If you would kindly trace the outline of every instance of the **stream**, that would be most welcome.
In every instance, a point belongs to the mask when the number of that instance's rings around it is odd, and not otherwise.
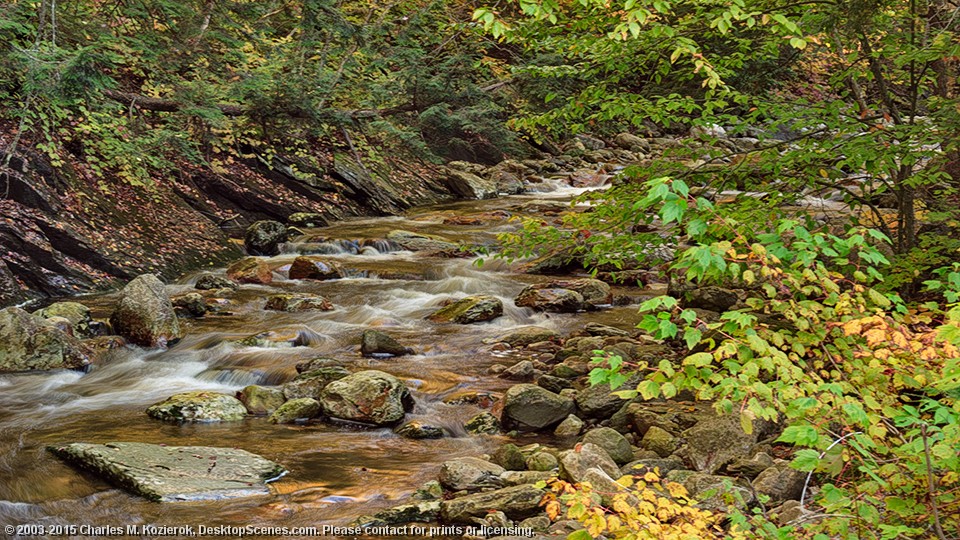
[[[281,255],[268,258],[276,279],[269,285],[244,285],[228,297],[230,313],[183,320],[187,336],[169,350],[115,349],[87,373],[67,371],[0,375],[0,523],[17,524],[112,526],[316,526],[347,523],[361,515],[399,504],[425,481],[436,479],[441,463],[454,457],[485,454],[506,442],[545,442],[544,435],[498,436],[467,434],[462,424],[483,409],[468,404],[446,405],[444,398],[461,391],[501,392],[516,383],[487,373],[493,364],[511,365],[524,358],[484,342],[522,325],[542,325],[566,335],[590,321],[630,329],[638,320],[636,304],[570,315],[546,314],[515,306],[513,299],[525,285],[549,278],[521,273],[516,267],[491,258],[479,266],[474,258],[440,258],[396,249],[383,239],[389,231],[397,229],[439,235],[455,243],[490,244],[497,233],[517,228],[518,222],[502,219],[471,225],[444,224],[446,218],[496,211],[499,216],[539,215],[544,205],[560,206],[580,191],[556,177],[530,187],[539,191],[504,198],[414,209],[401,217],[363,218],[312,230],[286,244]],[[434,440],[410,440],[385,429],[315,422],[304,425],[274,425],[263,416],[222,424],[168,424],[147,417],[145,408],[178,392],[208,390],[232,394],[249,384],[279,385],[296,377],[296,362],[322,355],[341,360],[350,370],[379,369],[401,378],[413,392],[417,406],[407,417],[443,427],[449,436]],[[128,441],[176,445],[239,447],[284,465],[290,473],[270,485],[271,494],[217,501],[152,503],[66,465],[44,450],[47,445],[74,442],[102,443]],[[470,325],[438,324],[423,320],[446,300],[479,293],[497,296],[504,302],[504,315],[490,322]],[[327,281],[287,280],[286,268],[298,254],[322,254],[348,271],[348,278]],[[323,295],[334,304],[336,310],[289,313],[263,310],[265,296],[280,292],[300,292]],[[397,358],[362,358],[359,353],[359,334],[370,327],[383,330],[417,353]],[[242,346],[230,341],[267,331],[298,335],[300,346],[281,348]],[[92,307],[95,319],[109,318],[116,296],[105,294],[73,299]],[[166,287],[171,296],[193,291],[196,273]],[[640,295],[639,290],[614,288],[614,294]]]

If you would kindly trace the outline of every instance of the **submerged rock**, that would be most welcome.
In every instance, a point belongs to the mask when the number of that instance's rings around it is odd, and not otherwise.
[[[166,293],[162,282],[152,274],[144,274],[134,279],[121,290],[116,306],[110,318],[110,323],[116,333],[134,344],[149,347],[164,347],[181,339],[183,335],[179,322],[170,299]]]
[[[273,256],[279,254],[279,245],[287,240],[288,233],[285,225],[276,221],[263,220],[255,222],[247,228],[244,240],[244,245],[248,254],[253,255]]]
[[[246,257],[235,262],[228,266],[226,271],[228,278],[239,283],[268,284],[273,281],[272,272],[269,266],[264,260],[254,257]]]
[[[92,351],[81,343],[78,339],[47,323],[46,319],[36,316],[16,307],[10,307],[0,311],[0,372],[58,369],[62,368],[79,369],[87,366]]]
[[[412,348],[403,346],[394,338],[383,332],[375,330],[365,330],[361,337],[361,355],[365,357],[380,356],[380,355],[401,356],[415,353]]]
[[[146,411],[149,416],[165,421],[184,422],[214,422],[243,420],[248,411],[241,401],[234,397],[226,394],[204,391],[175,394],[163,401],[150,406]]]
[[[492,320],[503,315],[503,305],[501,300],[495,297],[487,295],[473,295],[455,301],[443,307],[427,317],[430,321],[443,323],[448,322],[467,324]]]
[[[406,412],[413,409],[413,399],[409,391],[398,378],[381,371],[370,370],[358,372],[328,384],[322,393],[320,401],[326,414],[335,418],[377,425],[393,425],[402,420]]]
[[[153,501],[165,502],[178,501],[215,500],[269,493],[265,484],[280,477],[285,471],[283,467],[262,457],[240,449],[208,447],[181,447],[129,442],[115,442],[104,444],[76,443],[47,447],[56,456],[71,464],[92,472],[118,486]]]

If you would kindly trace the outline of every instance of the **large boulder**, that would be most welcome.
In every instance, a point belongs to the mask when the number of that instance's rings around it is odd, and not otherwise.
[[[146,411],[149,416],[163,421],[209,423],[227,421],[236,421],[244,419],[247,413],[247,409],[242,402],[233,396],[220,393],[203,391],[176,394],[163,401],[150,406]]]
[[[441,323],[452,322],[460,324],[467,324],[492,320],[503,315],[503,305],[501,300],[493,296],[485,295],[473,295],[455,301],[443,307],[427,317],[428,320]]]
[[[564,313],[573,313],[583,310],[585,307],[582,295],[573,290],[560,288],[538,288],[532,285],[523,289],[515,299],[515,304],[519,307],[529,307],[537,311]]]
[[[220,499],[267,494],[266,483],[278,478],[285,472],[282,466],[252,453],[234,448],[184,447],[128,442],[116,442],[104,444],[75,443],[48,447],[50,451],[65,461],[102,477],[116,485],[150,500],[164,502]]]
[[[444,173],[442,180],[446,187],[455,195],[461,198],[470,199],[482,199],[493,198],[497,196],[498,192],[497,182],[493,180],[484,178],[473,173],[451,168],[447,168]]]
[[[358,372],[328,384],[321,395],[320,401],[325,413],[334,418],[377,425],[393,425],[402,420],[406,412],[412,410],[414,403],[409,391],[400,380],[389,374],[375,370]]]
[[[276,221],[263,220],[255,222],[247,228],[244,240],[244,245],[248,254],[253,255],[272,256],[280,254],[279,245],[287,240],[288,233],[285,225]]]
[[[343,278],[345,274],[339,265],[332,262],[316,259],[304,256],[297,256],[289,268],[288,275],[289,279],[297,279],[326,280]]]
[[[365,330],[361,337],[361,355],[365,357],[388,356],[401,356],[415,353],[413,349],[401,345],[397,340],[385,333],[375,330]]]
[[[49,324],[42,318],[15,307],[0,310],[0,372],[58,369],[60,368],[79,369],[87,366],[92,351],[85,346],[76,338]]]
[[[110,322],[116,334],[124,337],[131,343],[147,347],[164,347],[181,339],[183,335],[176,313],[162,282],[154,274],[144,274],[134,279],[121,290],[116,306],[110,318]]]
[[[93,337],[93,333],[91,329],[92,320],[90,308],[80,303],[66,301],[68,302],[58,302],[50,305],[45,308],[34,311],[34,315],[47,319],[55,317],[61,317],[67,319],[70,323],[74,337],[83,338]]]
[[[226,273],[228,278],[238,283],[267,284],[271,283],[273,279],[271,267],[264,260],[254,257],[247,257],[234,262],[226,268]]]
[[[575,406],[573,400],[559,395],[533,384],[519,384],[509,388],[505,395],[501,421],[507,429],[537,430],[553,426],[557,424],[574,412]]]
[[[503,486],[500,476],[506,470],[499,465],[474,457],[463,457],[444,462],[438,478],[442,486],[451,491],[475,491],[486,488]]]
[[[474,519],[484,517],[491,511],[500,511],[513,519],[522,519],[536,513],[540,508],[540,502],[546,491],[529,484],[473,494],[441,502],[441,520],[446,523],[461,523],[475,525]]]

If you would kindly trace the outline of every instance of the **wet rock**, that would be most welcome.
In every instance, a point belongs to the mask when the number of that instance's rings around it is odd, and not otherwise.
[[[285,225],[276,221],[263,220],[255,222],[248,227],[245,234],[244,243],[245,248],[248,254],[252,255],[271,256],[280,254],[279,245],[287,240],[287,229]]]
[[[386,356],[401,356],[415,353],[412,348],[403,346],[392,337],[385,333],[375,330],[365,330],[361,337],[361,355],[365,357]]]
[[[315,399],[306,397],[292,399],[284,403],[270,416],[269,421],[275,424],[288,424],[311,419],[320,415],[322,411],[321,404]]]
[[[449,405],[454,405],[471,404],[483,408],[490,408],[499,400],[501,396],[495,393],[473,390],[463,390],[451,394],[443,399],[443,402]]]
[[[491,459],[493,462],[507,470],[524,470],[526,467],[526,461],[524,456],[516,445],[511,443],[507,443],[499,447],[494,453]]]
[[[330,366],[328,367],[322,367],[306,372],[299,374],[294,380],[284,384],[282,387],[282,394],[287,399],[307,398],[319,399],[323,391],[330,382],[341,379],[351,374],[347,369],[341,366]]]
[[[531,454],[525,461],[526,468],[532,471],[552,471],[556,469],[559,463],[555,455],[542,451]]]
[[[625,337],[631,335],[628,331],[610,326],[597,323],[587,323],[584,327],[584,331],[591,336],[613,336],[618,337],[623,336]]]
[[[303,279],[320,280],[324,280],[339,279],[344,277],[343,270],[337,265],[331,262],[314,259],[304,256],[299,256],[295,258],[288,271],[288,278],[299,280]]]
[[[458,246],[455,244],[434,236],[427,235],[401,230],[395,230],[388,233],[386,238],[395,243],[405,250],[412,251],[435,251],[454,252],[458,250]]]
[[[233,342],[243,346],[269,348],[285,348],[302,346],[307,344],[307,337],[302,331],[295,329],[281,329],[263,332],[237,340],[233,340]]]
[[[403,424],[395,430],[395,433],[405,438],[412,439],[438,439],[444,437],[444,430],[440,427],[424,423],[418,420],[414,420]]]
[[[734,415],[707,417],[682,434],[687,443],[685,454],[697,471],[713,474],[721,470],[728,464],[740,458],[748,457],[757,440],[758,427],[756,425],[753,434],[746,434],[740,426],[739,418]]]
[[[199,290],[235,289],[239,288],[238,287],[237,283],[226,277],[210,273],[204,273],[199,276],[195,284],[195,288]]]
[[[92,351],[76,338],[49,324],[47,320],[15,307],[0,310],[0,372],[58,369],[80,369],[88,365]]]
[[[99,356],[108,351],[124,347],[127,345],[126,340],[120,336],[112,336],[108,335],[84,340],[81,343],[90,349]]]
[[[632,460],[634,456],[631,446],[624,436],[615,430],[608,427],[600,427],[588,431],[583,437],[582,442],[595,444],[604,449],[607,453],[618,465],[622,465]]]
[[[116,333],[124,337],[131,343],[147,347],[164,347],[181,339],[183,334],[171,302],[165,291],[163,283],[153,274],[144,274],[131,281],[120,291],[118,300],[110,319],[111,325]]]
[[[550,375],[542,375],[537,379],[536,384],[550,391],[559,394],[562,390],[574,387],[568,379],[566,379]]]
[[[329,224],[326,218],[322,214],[303,212],[298,212],[287,217],[287,222],[292,225],[298,227],[314,228],[327,226]]]
[[[576,404],[582,416],[595,419],[610,417],[620,409],[627,400],[614,394],[609,385],[603,384],[591,386],[579,392],[576,398]],[[623,386],[624,390],[631,387],[629,382]]]
[[[519,307],[529,307],[537,311],[542,311],[560,313],[574,313],[584,309],[583,297],[578,293],[569,289],[553,288],[537,288],[533,286],[527,286],[515,299],[515,304]]]
[[[560,478],[572,482],[581,482],[588,469],[597,468],[602,470],[611,477],[619,477],[620,469],[610,456],[600,447],[591,443],[584,443],[574,449],[561,452],[559,458]]]
[[[489,412],[484,411],[476,415],[466,422],[465,428],[468,432],[476,434],[498,434],[500,431],[500,422],[494,415]]]
[[[286,398],[281,390],[274,388],[255,385],[249,385],[238,392],[238,398],[245,407],[249,414],[254,415],[262,416],[271,414],[281,406],[286,400]]]
[[[198,293],[187,293],[171,299],[171,303],[174,307],[175,313],[179,316],[198,318],[203,316],[207,313],[208,308],[203,296]]]
[[[290,312],[314,311],[332,311],[334,307],[329,300],[323,297],[309,294],[278,294],[269,296],[264,307],[265,310]]]
[[[650,145],[648,141],[635,135],[628,133],[619,133],[614,140],[615,144],[622,149],[637,152],[650,153]]]
[[[462,324],[467,324],[492,320],[503,315],[503,305],[501,300],[495,297],[486,295],[473,295],[455,301],[441,308],[426,318],[431,321],[440,323],[451,322]]]
[[[271,283],[273,279],[272,272],[269,266],[264,260],[254,257],[246,257],[231,264],[227,267],[226,272],[228,278],[238,283],[267,284]]]
[[[499,476],[506,470],[499,465],[474,457],[463,457],[444,462],[441,467],[438,479],[441,485],[451,491],[475,491],[483,488],[498,487],[503,486]]]
[[[455,195],[461,198],[470,199],[484,199],[497,197],[498,192],[497,183],[491,180],[466,171],[448,168],[444,170],[442,181],[447,188]]]
[[[561,421],[574,411],[575,406],[572,399],[562,397],[538,386],[530,384],[520,384],[512,387],[505,393],[502,420],[505,427],[526,430],[537,430],[553,426]]]
[[[137,495],[158,502],[214,500],[270,493],[264,484],[279,477],[285,472],[282,466],[241,449],[205,447],[183,447],[127,442],[115,442],[104,444],[75,443],[48,447],[51,452],[68,463],[89,471]]]
[[[777,505],[789,500],[800,500],[806,477],[805,473],[791,468],[787,462],[780,461],[760,473],[752,482],[753,487],[756,492],[770,496],[770,505]]]
[[[413,400],[409,391],[398,378],[381,371],[369,370],[353,374],[328,384],[322,393],[320,401],[326,414],[335,418],[377,425],[394,425],[403,419],[405,412],[412,410]]]
[[[683,469],[683,462],[679,458],[672,457],[663,459],[657,458],[645,458],[632,461],[620,468],[623,475],[642,475],[647,472],[652,472],[657,473],[660,478],[665,478],[669,471]]]
[[[584,425],[584,421],[572,414],[567,416],[554,430],[554,434],[559,437],[576,437],[582,432]]]
[[[729,477],[684,470],[672,470],[666,476],[667,480],[679,483],[687,489],[690,498],[699,501],[697,508],[713,511],[724,511],[732,505],[743,511],[755,502],[755,497],[751,488],[745,485],[745,481],[739,481]]]
[[[665,458],[671,455],[678,448],[677,439],[672,434],[656,426],[650,426],[647,430],[640,443],[640,447],[654,452],[660,457]]]
[[[506,343],[513,347],[527,346],[533,343],[558,340],[560,336],[556,331],[546,328],[538,326],[525,326],[516,328],[501,336],[490,340],[484,340],[485,342],[494,343]]]
[[[606,283],[596,279],[583,278],[579,279],[570,279],[554,280],[544,284],[535,286],[544,289],[563,289],[575,291],[581,295],[583,302],[593,307],[612,304],[613,298],[610,286]]]
[[[74,336],[81,339],[95,336],[90,327],[93,322],[90,309],[82,304],[75,302],[58,302],[44,308],[34,311],[32,315],[47,319],[54,317],[62,317],[69,321]]]
[[[503,512],[512,519],[520,519],[528,517],[538,512],[540,502],[545,492],[531,485],[520,485],[482,493],[473,494],[441,502],[441,520],[447,523],[454,523],[475,524],[473,518],[486,516],[491,510]]]
[[[232,396],[220,393],[203,391],[176,394],[163,401],[150,406],[146,411],[149,416],[160,420],[178,422],[193,422],[204,423],[230,421],[238,421],[245,418],[247,410],[241,401]]]
[[[739,300],[737,293],[731,290],[713,286],[708,286],[695,289],[687,293],[687,299],[683,306],[691,308],[698,308],[723,313],[734,306]]]
[[[536,372],[532,361],[527,360],[523,360],[509,367],[499,375],[502,378],[517,381],[530,381],[535,377]]]

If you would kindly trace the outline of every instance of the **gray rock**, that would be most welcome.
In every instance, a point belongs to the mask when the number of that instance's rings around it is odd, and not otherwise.
[[[499,476],[506,470],[501,466],[475,457],[463,457],[447,461],[442,464],[438,480],[442,486],[451,491],[474,491],[484,488],[503,486]]]
[[[153,274],[144,274],[134,279],[121,290],[116,306],[110,318],[110,323],[116,333],[134,344],[149,347],[164,347],[177,341],[182,338],[183,333],[171,302],[165,291],[163,283]]]
[[[612,507],[615,499],[618,495],[622,495],[624,500],[631,506],[635,507],[640,503],[639,499],[628,489],[616,482],[615,478],[599,468],[591,468],[584,473],[582,481],[590,484],[595,493],[599,494],[601,498],[601,503],[605,506]]]
[[[647,472],[654,472],[658,474],[660,478],[665,478],[670,471],[683,468],[683,462],[679,458],[672,457],[668,458],[647,458],[634,460],[620,468],[623,475],[641,475]]]
[[[242,389],[238,394],[238,398],[245,406],[249,414],[262,416],[271,414],[284,403],[287,399],[280,389],[255,385],[251,385]]]
[[[378,512],[372,518],[385,525],[394,525],[414,522],[421,523],[435,522],[439,518],[441,505],[440,501],[426,501],[417,503],[398,506]]]
[[[32,315],[47,319],[54,317],[61,317],[68,320],[72,329],[73,335],[78,338],[82,338],[95,337],[90,327],[93,322],[91,315],[91,310],[85,305],[75,302],[58,302],[50,305],[45,308],[34,311]]]
[[[666,458],[676,451],[678,446],[676,437],[659,427],[655,426],[650,426],[640,443],[640,447],[654,452],[662,458]]]
[[[591,443],[585,443],[572,450],[567,450],[560,453],[559,458],[560,478],[574,483],[582,481],[587,470],[598,467],[611,477],[619,477],[620,473],[619,467],[601,447]]]
[[[247,228],[244,240],[244,245],[248,254],[253,255],[273,256],[279,254],[279,245],[287,240],[287,229],[285,225],[276,221],[263,220],[255,222]]]
[[[597,323],[589,323],[584,326],[584,330],[591,336],[616,337],[625,337],[630,335],[630,333],[624,330],[610,326]]]
[[[266,483],[278,478],[285,472],[282,466],[244,450],[229,448],[164,446],[144,443],[116,442],[105,444],[76,443],[47,447],[58,457],[71,464],[92,472],[118,486],[150,500],[163,502],[180,501],[213,500],[267,494]]]
[[[586,150],[594,151],[604,149],[607,145],[603,141],[595,137],[583,134],[576,135],[576,140],[581,143]]]
[[[687,300],[684,305],[691,308],[698,308],[723,313],[735,305],[739,300],[736,292],[718,287],[714,286],[707,286],[692,290],[687,295]]]
[[[556,476],[553,471],[505,471],[500,477],[505,486],[512,486],[528,484],[534,484],[538,482],[546,481]]]
[[[523,360],[504,370],[499,376],[501,378],[517,381],[531,381],[534,377],[536,373],[533,362],[529,360]]]
[[[576,437],[582,432],[584,425],[584,421],[572,414],[567,416],[554,430],[554,434],[559,437]]]
[[[466,422],[465,428],[468,432],[476,434],[498,434],[500,431],[500,422],[494,415],[489,412],[484,411],[476,415]]]
[[[556,331],[542,327],[536,326],[522,326],[514,329],[500,337],[483,341],[491,343],[506,343],[513,347],[527,346],[533,343],[557,340],[560,336]]]
[[[405,423],[396,429],[395,433],[405,438],[414,439],[438,439],[444,437],[444,430],[440,427],[424,423],[417,420],[413,420]]]
[[[698,471],[714,474],[732,461],[750,456],[750,452],[757,441],[757,431],[756,426],[753,434],[746,434],[742,429],[738,418],[734,415],[726,415],[707,418],[700,421],[693,427],[683,432],[683,438],[687,441],[686,456]]]
[[[461,324],[468,324],[487,321],[500,317],[503,313],[503,305],[501,299],[488,295],[473,295],[455,301],[441,308],[426,318],[431,321],[443,323],[450,322]]]
[[[201,290],[232,289],[238,289],[238,284],[226,277],[210,273],[204,273],[199,276],[195,284],[195,288]]]
[[[475,524],[473,518],[486,516],[490,510],[503,512],[514,520],[529,517],[539,511],[539,504],[545,492],[531,485],[520,485],[487,492],[473,494],[441,502],[441,518],[443,522],[452,523]]]
[[[398,378],[381,371],[370,370],[359,372],[329,383],[321,394],[320,402],[324,411],[329,416],[341,419],[377,425],[393,425],[402,420],[406,411],[412,410],[414,403],[409,391]]]
[[[777,505],[790,500],[800,500],[806,478],[806,474],[790,467],[786,461],[780,461],[762,472],[753,480],[752,484],[757,493],[768,495],[770,499],[769,505]]]
[[[520,384],[509,388],[504,397],[504,405],[501,420],[507,429],[537,430],[552,426],[560,422],[574,411],[575,406],[572,399],[562,397],[538,386],[530,384]]]
[[[570,380],[545,374],[538,377],[536,383],[539,386],[545,389],[558,394],[565,389],[573,388],[573,384]]]
[[[264,310],[290,312],[317,311],[330,311],[335,308],[329,300],[321,296],[306,294],[276,294],[268,297],[267,301],[264,306]]]
[[[743,458],[735,460],[727,465],[727,471],[752,480],[769,468],[774,466],[774,459],[767,454],[762,452],[757,452],[752,458],[748,459]]]
[[[497,182],[484,178],[472,173],[451,168],[447,168],[444,172],[442,179],[445,186],[455,195],[461,198],[472,199],[484,199],[496,197],[498,193]]]
[[[616,145],[625,150],[636,152],[650,153],[650,145],[648,141],[635,135],[628,133],[621,133],[616,136],[614,141]]]
[[[512,470],[517,471],[526,469],[526,462],[525,457],[517,446],[511,443],[507,443],[497,448],[490,460],[507,470]]]
[[[401,356],[415,353],[412,348],[403,346],[394,338],[383,332],[375,330],[365,330],[361,337],[361,355],[365,357],[386,356]]]
[[[150,406],[146,411],[149,416],[160,420],[178,422],[193,422],[204,423],[228,421],[238,421],[246,418],[247,410],[241,401],[234,397],[226,394],[206,391],[198,391],[175,394],[163,401]]]
[[[576,401],[577,406],[582,416],[586,418],[597,419],[608,418],[618,411],[626,402],[627,400],[613,394],[614,390],[610,389],[609,385],[603,384],[588,387],[577,394]],[[620,389],[629,389],[630,387],[628,382]]]
[[[438,237],[401,230],[395,230],[389,232],[386,236],[387,239],[399,245],[402,249],[410,251],[435,251],[454,252],[458,250],[458,245]]]
[[[559,463],[556,457],[552,453],[541,451],[531,454],[525,461],[526,468],[532,471],[552,471],[556,469]]]
[[[572,290],[559,288],[537,288],[533,286],[528,286],[520,292],[514,301],[518,307],[529,307],[537,311],[542,311],[560,313],[574,313],[584,309],[584,300],[580,294]]]
[[[273,412],[269,419],[270,423],[281,424],[285,424],[294,423],[300,420],[307,420],[318,416],[322,413],[322,408],[319,402],[312,398],[297,398],[287,401]]]
[[[571,290],[580,294],[585,304],[595,307],[599,306],[612,304],[613,297],[610,286],[601,280],[588,278],[580,278],[576,279],[567,279],[553,280],[544,284],[535,286],[544,289],[552,289],[557,288]]]
[[[435,480],[432,480],[425,483],[417,489],[411,497],[416,500],[440,500],[443,496],[443,489],[439,482]]]
[[[732,506],[744,510],[754,503],[756,499],[751,488],[742,480],[737,480],[729,477],[684,470],[672,470],[666,476],[667,480],[682,484],[687,490],[691,499],[699,501],[697,507],[707,510],[723,512]]]
[[[47,320],[15,307],[0,310],[0,372],[59,369],[80,369],[88,365],[92,351],[76,338],[47,323]]]
[[[611,428],[607,427],[600,427],[588,431],[583,437],[582,442],[587,443],[592,443],[604,449],[607,453],[619,466],[629,462],[633,459],[633,451],[630,444],[623,435]]]
[[[293,226],[311,228],[324,227],[328,225],[328,221],[323,214],[303,212],[298,212],[287,217],[287,222]]]
[[[341,366],[331,366],[329,367],[321,367],[314,370],[299,374],[294,380],[284,384],[282,387],[282,394],[287,399],[294,399],[307,397],[319,400],[323,391],[330,382],[341,379],[351,374],[347,369]]]

